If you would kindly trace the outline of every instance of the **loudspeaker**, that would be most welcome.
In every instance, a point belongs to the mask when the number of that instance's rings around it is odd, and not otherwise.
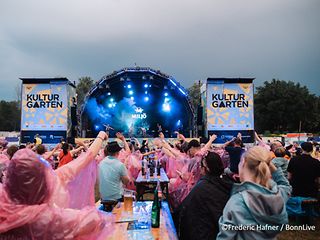
[[[198,106],[197,113],[197,125],[202,125],[203,123],[203,107],[202,106]]]
[[[71,122],[73,126],[77,126],[78,125],[77,114],[77,108],[78,107],[74,106],[72,107],[71,108]]]

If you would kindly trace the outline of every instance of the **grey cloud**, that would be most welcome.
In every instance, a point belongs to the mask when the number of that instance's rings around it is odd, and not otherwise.
[[[107,1],[103,0],[87,1],[18,1],[14,0],[1,4],[0,13],[0,65],[0,99],[13,99],[15,94],[13,86],[19,82],[18,77],[47,76],[65,76],[74,81],[82,76],[90,76],[98,80],[104,75],[127,66],[132,66],[136,63],[141,66],[148,66],[170,74],[187,87],[199,79],[204,80],[208,77],[256,77],[255,85],[260,85],[265,81],[275,78],[294,81],[308,86],[313,93],[319,94],[320,84],[320,49],[318,45],[320,39],[319,16],[320,4],[317,0],[303,1],[296,0],[232,1],[222,1],[205,0],[201,1],[181,0],[177,1],[135,0]]]

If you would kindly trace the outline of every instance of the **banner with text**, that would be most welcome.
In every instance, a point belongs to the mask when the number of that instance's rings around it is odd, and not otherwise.
[[[67,130],[68,109],[67,94],[67,85],[64,83],[53,83],[49,84],[22,84],[22,105],[21,126],[21,130],[31,130],[29,131],[38,130],[52,130],[63,131]]]
[[[247,130],[254,130],[253,102],[253,83],[207,83],[207,119],[207,131],[223,131],[230,130],[234,131]]]

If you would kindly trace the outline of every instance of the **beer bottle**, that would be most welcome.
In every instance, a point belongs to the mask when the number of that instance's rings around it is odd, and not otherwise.
[[[154,228],[159,228],[160,224],[160,209],[158,196],[158,184],[160,187],[160,184],[158,180],[157,187],[157,188],[155,188],[154,194],[154,198],[152,206],[151,219],[151,227]]]
[[[158,179],[157,186],[158,197],[159,205],[160,210],[162,206],[162,191],[160,183],[160,182]]]

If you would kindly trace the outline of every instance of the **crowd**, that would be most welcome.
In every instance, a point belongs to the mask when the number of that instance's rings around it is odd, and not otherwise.
[[[117,141],[108,141],[108,135],[104,132],[100,132],[95,140],[87,142],[77,141],[75,147],[63,141],[54,148],[48,151],[38,138],[33,144],[7,147],[5,140],[0,143],[1,147],[0,162],[0,240],[3,235],[7,239],[92,239],[105,238],[112,233],[113,218],[110,214],[96,210],[94,203],[95,181],[99,183],[99,193],[102,201],[122,201],[124,188],[135,190],[134,181],[140,172],[144,158],[151,155],[157,158],[170,179],[168,200],[172,209],[179,239],[274,239],[281,230],[281,225],[288,223],[287,204],[298,199],[317,199],[319,195],[320,162],[319,153],[319,145],[309,142],[286,146],[282,142],[276,141],[266,144],[256,133],[256,144],[249,146],[242,143],[241,134],[220,146],[214,144],[216,136],[212,135],[204,145],[195,139],[189,141],[181,134],[177,132],[177,140],[167,141],[162,133],[150,143],[146,140],[141,143],[135,138],[126,139],[121,133],[117,133]],[[240,231],[237,227],[241,226],[250,227],[248,231]],[[266,226],[263,230],[254,226]]]

